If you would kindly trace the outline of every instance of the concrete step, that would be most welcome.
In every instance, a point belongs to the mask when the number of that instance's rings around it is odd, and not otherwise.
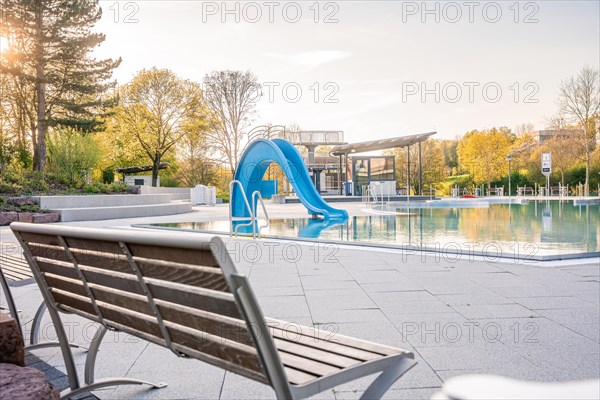
[[[175,200],[190,200],[190,195],[183,192],[180,193],[148,194],[126,194],[104,195],[55,196],[42,196],[35,198],[41,208],[53,210],[66,209],[104,207],[116,207],[146,205],[159,204],[165,204]]]
[[[129,218],[142,217],[148,217],[177,214],[192,212],[192,207],[191,202],[177,201],[161,204],[127,205],[128,206],[95,207],[59,208],[53,209],[60,214],[62,222],[84,221]]]

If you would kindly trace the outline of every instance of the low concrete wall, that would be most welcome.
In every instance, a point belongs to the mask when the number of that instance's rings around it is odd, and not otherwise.
[[[191,188],[182,188],[162,187],[140,186],[140,194],[187,194],[189,199],[190,192]]]
[[[83,208],[96,207],[116,207],[142,205],[161,204],[168,203],[174,200],[186,200],[185,194],[171,193],[155,194],[137,195],[133,194],[111,195],[91,195],[69,196],[40,196],[35,198],[39,206],[44,209],[56,210],[61,209]]]
[[[128,206],[112,207],[73,208],[58,209],[58,211],[61,215],[61,222],[101,220],[128,218],[147,217],[185,213],[192,211],[192,205],[188,202],[172,202],[174,203],[143,205]]]

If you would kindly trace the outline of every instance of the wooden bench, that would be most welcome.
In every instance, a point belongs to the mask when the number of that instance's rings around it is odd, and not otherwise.
[[[568,196],[568,187],[566,186],[550,186],[549,196]]]
[[[535,196],[535,194],[536,196],[534,187],[530,187],[526,186],[522,187],[517,186],[517,196],[528,196],[526,195]]]
[[[13,223],[11,227],[22,247],[46,302],[60,341],[71,388],[62,393],[63,398],[82,392],[118,384],[147,384],[158,388],[165,385],[124,378],[94,379],[94,367],[97,350],[107,329],[122,331],[168,348],[177,355],[194,358],[269,385],[273,388],[278,398],[304,398],[366,375],[380,373],[364,394],[364,398],[379,398],[398,378],[415,364],[413,354],[408,351],[335,334],[325,338],[315,336],[315,329],[264,317],[246,277],[238,273],[220,238],[208,239],[192,234],[84,228]],[[99,323],[100,327],[90,345],[85,366],[85,382],[80,384],[59,312],[73,313]]]
[[[490,196],[493,194],[496,196],[503,196],[504,194],[504,188],[502,187],[496,187],[494,188],[488,188],[487,191],[487,195]]]

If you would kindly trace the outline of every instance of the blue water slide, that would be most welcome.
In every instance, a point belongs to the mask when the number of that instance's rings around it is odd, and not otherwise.
[[[264,139],[256,139],[249,144],[241,157],[234,179],[240,182],[250,202],[252,193],[260,189],[262,179],[268,167],[274,162],[279,164],[300,200],[312,215],[322,215],[325,220],[334,219],[347,219],[348,215],[347,211],[334,208],[325,202],[316,189],[311,180],[306,166],[296,148],[288,141],[281,139],[268,140]],[[240,190],[236,184],[233,191],[230,201],[234,217],[250,217]],[[254,208],[257,209],[257,198],[254,198]]]

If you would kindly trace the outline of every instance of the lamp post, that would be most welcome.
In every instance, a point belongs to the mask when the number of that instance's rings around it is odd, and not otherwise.
[[[506,158],[508,162],[508,190],[509,198],[511,195],[511,170],[510,165],[512,157],[512,154],[508,154],[507,153]]]

